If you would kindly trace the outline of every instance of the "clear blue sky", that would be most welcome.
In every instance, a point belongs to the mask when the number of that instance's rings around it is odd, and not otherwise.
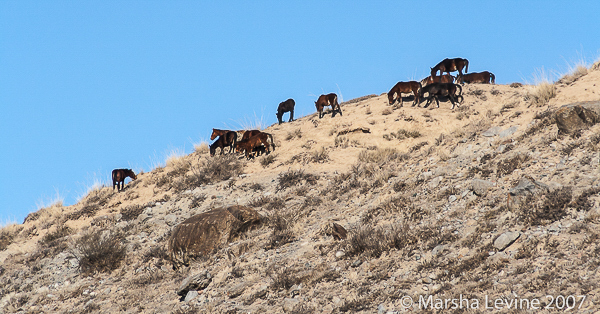
[[[0,6],[0,224],[11,221],[22,222],[27,214],[50,202],[58,193],[66,205],[73,204],[96,180],[108,185],[111,169],[125,167],[149,171],[174,149],[190,153],[194,143],[207,140],[213,127],[237,128],[261,120],[268,125],[276,122],[275,111],[278,103],[288,98],[296,99],[296,117],[313,113],[316,94],[341,91],[344,100],[387,91],[398,81],[424,78],[431,67],[446,57],[462,57],[470,60],[469,71],[492,71],[500,84],[529,80],[538,68],[566,72],[568,63],[598,60],[600,45],[599,1],[328,1],[44,1],[2,0]]]

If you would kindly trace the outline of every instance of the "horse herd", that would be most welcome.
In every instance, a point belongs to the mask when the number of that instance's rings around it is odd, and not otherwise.
[[[434,99],[439,109],[439,97],[447,97],[452,104],[452,109],[464,100],[461,84],[468,83],[476,83],[495,84],[495,75],[488,71],[467,74],[469,63],[468,59],[458,58],[450,59],[446,58],[431,68],[431,75],[419,82],[415,81],[399,82],[387,93],[389,105],[393,105],[397,100],[403,105],[402,93],[412,93],[414,97],[413,106],[420,104],[425,100],[423,95],[428,94],[425,109]],[[272,134],[257,130],[237,131],[214,129],[210,139],[216,141],[209,146],[210,155],[214,156],[217,148],[221,148],[221,154],[224,154],[224,149],[228,146],[230,155],[234,150],[239,153],[244,152],[246,157],[263,152],[269,153],[271,148],[276,149]],[[336,93],[332,93],[324,95],[320,95],[315,103],[319,118],[323,117],[323,111],[325,107],[330,106],[332,110],[332,118],[338,113],[342,116],[342,112]],[[116,169],[112,171],[113,189],[122,190],[125,177],[136,179],[135,173],[130,169]],[[279,104],[276,114],[279,124],[283,123],[283,117],[284,113],[290,112],[289,122],[294,121],[294,112],[295,102],[292,98]],[[455,77],[449,74],[458,70],[458,75]],[[238,141],[238,133],[241,133],[241,140]],[[436,75],[439,70],[440,76]]]

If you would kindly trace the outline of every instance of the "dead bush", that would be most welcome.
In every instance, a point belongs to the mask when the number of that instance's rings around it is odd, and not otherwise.
[[[346,256],[350,257],[360,255],[368,257],[372,257],[379,258],[383,252],[393,249],[402,249],[417,244],[418,240],[410,230],[409,226],[404,224],[385,227],[374,227],[369,224],[363,224],[349,233],[351,234],[345,242],[345,246]]]
[[[572,187],[563,187],[549,193],[532,195],[528,195],[527,197],[520,207],[519,219],[529,226],[545,225],[550,224],[563,218],[567,215],[566,209],[572,201]]]
[[[274,249],[282,246],[295,240],[295,236],[292,229],[296,218],[293,212],[289,211],[285,212],[281,211],[274,211],[271,215],[267,216],[266,222],[268,226],[272,228],[272,233],[267,244],[266,249]]]
[[[193,195],[191,202],[189,206],[190,210],[192,208],[197,208],[201,206],[204,201],[207,197],[205,194],[200,194],[202,195],[194,196]]]
[[[42,256],[53,256],[67,249],[68,247],[65,237],[72,234],[73,230],[65,225],[61,225],[56,228],[53,232],[49,232],[38,242],[41,248],[39,254]]]
[[[322,148],[316,150],[311,153],[311,161],[315,163],[323,163],[329,161],[329,155],[327,151],[324,147],[320,147]]]
[[[530,104],[536,107],[546,106],[550,100],[556,96],[556,86],[547,82],[544,82],[539,84],[530,92],[526,96],[526,100],[529,100]]]
[[[236,177],[242,173],[244,164],[233,154],[228,154],[211,157],[199,157],[199,161],[197,165],[191,167],[192,174],[187,174],[181,179],[173,182],[172,186],[176,192],[179,192],[192,189],[205,184],[215,183],[227,180]]]
[[[82,273],[87,275],[99,272],[109,272],[119,267],[126,254],[126,248],[124,245],[125,240],[124,235],[117,231],[101,230],[91,230],[83,233],[81,237],[75,241],[72,249],[72,253],[79,262],[79,268]]]
[[[82,217],[86,218],[95,216],[98,211],[100,210],[100,206],[96,204],[86,204],[86,205],[81,208],[81,209],[70,214],[66,217],[70,220],[77,220],[81,218]]]
[[[269,154],[260,159],[260,163],[263,168],[265,168],[269,166],[271,164],[275,162],[275,157],[273,154]]]
[[[497,163],[497,173],[498,177],[500,177],[511,174],[516,168],[521,168],[523,163],[529,159],[529,155],[519,154],[509,158],[507,158]]]
[[[15,237],[19,234],[23,228],[23,226],[14,224],[11,224],[0,229],[0,251],[2,251],[6,249],[13,241]]]
[[[125,221],[129,221],[134,220],[143,212],[144,208],[144,206],[140,205],[130,205],[123,208],[121,208],[120,213],[122,215],[121,220]]]
[[[287,188],[297,186],[305,182],[311,185],[315,185],[319,177],[316,175],[305,173],[303,169],[298,170],[289,170],[285,172],[279,174],[278,179],[278,185],[276,191],[278,192],[283,190]]]

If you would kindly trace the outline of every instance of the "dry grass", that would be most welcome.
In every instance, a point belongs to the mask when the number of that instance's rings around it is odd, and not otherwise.
[[[547,105],[551,99],[556,96],[556,86],[552,84],[547,82],[543,82],[534,87],[533,90],[528,93],[526,97],[530,101],[530,105],[537,107],[541,107]]]
[[[23,228],[23,226],[21,225],[13,224],[9,224],[0,229],[0,251],[4,250],[12,243],[15,238]]]
[[[287,188],[297,186],[305,182],[314,185],[319,178],[318,176],[311,174],[304,173],[303,169],[298,170],[289,170],[285,172],[279,174],[278,179],[278,184],[277,191],[281,191]]]
[[[124,246],[125,238],[121,233],[114,231],[109,231],[97,230],[84,232],[82,236],[76,240],[73,246],[72,253],[77,259],[79,263],[79,269],[84,274],[91,274],[99,272],[109,272],[119,267],[126,255],[126,247]]]

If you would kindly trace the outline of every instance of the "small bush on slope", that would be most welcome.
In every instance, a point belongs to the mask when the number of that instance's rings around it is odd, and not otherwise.
[[[123,245],[124,237],[121,233],[113,231],[96,230],[85,232],[79,239],[75,241],[72,254],[78,259],[80,271],[84,274],[92,274],[98,272],[108,272],[118,268],[121,262],[126,257],[126,247]]]

